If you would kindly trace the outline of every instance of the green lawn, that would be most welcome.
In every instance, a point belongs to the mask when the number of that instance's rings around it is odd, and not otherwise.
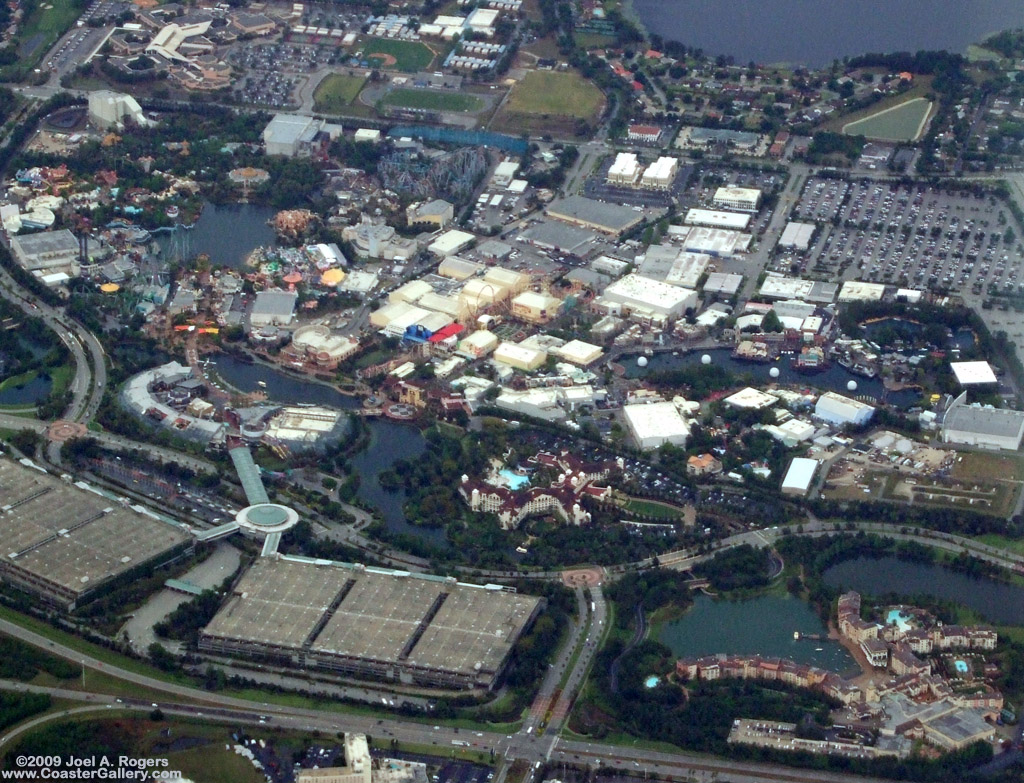
[[[682,518],[684,513],[683,509],[667,504],[653,501],[631,498],[624,504],[624,510],[658,519],[673,520]]]
[[[37,66],[41,59],[63,33],[68,30],[82,12],[82,8],[69,0],[43,0],[38,3],[21,28],[15,39],[15,44],[18,48],[19,62],[0,70],[0,78],[15,79]]]
[[[315,110],[332,113],[340,112],[354,102],[366,81],[365,77],[332,73],[323,79],[314,92]]]
[[[926,119],[932,107],[932,102],[924,98],[915,98],[898,105],[881,111],[857,121],[843,125],[843,133],[850,135],[862,135],[870,139],[886,141],[915,141],[923,131]]]
[[[400,88],[389,91],[382,100],[383,104],[391,106],[439,111],[466,112],[475,112],[483,108],[483,101],[472,95],[456,92],[445,92],[408,88]]]
[[[0,384],[0,392],[8,389],[27,385],[33,381],[39,374],[38,370],[30,370],[30,371],[6,378]]]
[[[182,776],[198,783],[220,783],[224,781],[236,781],[240,783],[261,783],[267,778],[255,768],[249,760],[227,748],[225,742],[210,742],[212,743],[185,750],[160,754],[168,760],[168,768],[181,772]]]
[[[547,114],[587,119],[595,115],[603,102],[603,94],[595,85],[574,71],[530,71],[512,90],[507,105],[507,111],[511,114]]]
[[[363,47],[363,58],[377,63],[383,68],[412,72],[424,70],[430,66],[434,59],[434,52],[425,43],[398,40],[374,38],[366,41]],[[372,55],[388,55],[391,57],[376,57]],[[396,62],[390,63],[391,58]]]

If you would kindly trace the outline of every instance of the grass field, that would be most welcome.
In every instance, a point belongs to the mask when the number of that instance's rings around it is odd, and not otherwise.
[[[241,783],[261,783],[267,778],[254,768],[249,760],[226,748],[224,742],[211,743],[202,746],[175,752],[166,752],[162,755],[168,760],[168,767],[181,772],[183,776],[198,783],[218,783],[222,781],[237,781]]]
[[[683,509],[664,503],[654,501],[631,498],[623,505],[624,510],[656,519],[671,520],[681,519],[684,515]]]
[[[962,452],[958,461],[953,465],[952,478],[965,480],[972,479],[991,480],[996,478],[1009,481],[1019,481],[1024,480],[1024,460],[1018,457],[972,452]]]
[[[19,31],[15,41],[18,51],[19,63],[0,69],[0,74],[5,78],[16,78],[20,74],[26,74],[37,65],[44,55],[64,32],[68,30],[81,13],[82,9],[70,2],[52,0],[48,2],[39,2]]]
[[[595,115],[603,103],[603,95],[597,87],[574,71],[530,71],[512,90],[507,105],[507,111],[511,114],[554,115],[585,119]]]
[[[484,107],[483,101],[472,95],[456,92],[445,92],[407,88],[400,88],[389,91],[383,98],[381,102],[386,105],[407,108],[441,111],[462,112],[476,112]]]
[[[933,104],[925,98],[914,98],[894,106],[874,113],[864,118],[844,125],[841,131],[848,135],[862,135],[868,138],[885,141],[913,141],[920,137]]]
[[[428,46],[420,42],[415,42],[375,38],[365,42],[362,48],[364,59],[379,61],[382,67],[412,72],[427,69],[433,61],[435,54]],[[372,57],[376,55],[388,55],[391,57]],[[395,60],[393,64],[389,64],[391,58]]]
[[[332,73],[325,77],[317,87],[314,93],[314,110],[332,113],[340,112],[354,102],[366,81],[365,77]]]

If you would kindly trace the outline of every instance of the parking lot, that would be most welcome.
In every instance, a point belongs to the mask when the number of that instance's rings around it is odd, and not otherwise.
[[[988,195],[945,191],[921,184],[909,185],[871,181],[855,182],[810,178],[793,213],[793,220],[814,221],[824,228],[807,254],[783,253],[776,256],[771,267],[779,271],[808,271],[835,279],[857,279],[928,290],[940,289],[965,295],[1024,294],[1024,278],[1018,278],[1024,247],[1011,225],[1012,215],[996,198]]]

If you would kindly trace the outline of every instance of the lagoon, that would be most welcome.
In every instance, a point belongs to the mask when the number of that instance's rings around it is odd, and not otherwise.
[[[695,657],[720,653],[773,656],[784,658],[843,674],[856,668],[856,663],[844,647],[835,640],[794,640],[794,631],[806,634],[827,634],[827,630],[809,604],[793,596],[764,596],[742,601],[717,600],[700,594],[690,609],[681,618],[664,624],[658,638],[678,657]]]
[[[196,223],[191,229],[182,229],[184,246],[188,258],[206,253],[214,265],[225,265],[237,269],[244,268],[247,257],[256,247],[276,245],[276,232],[268,223],[278,211],[271,207],[253,204],[235,204],[217,205],[206,202]],[[172,238],[171,232],[161,231],[155,235],[165,257],[170,258]]]
[[[893,592],[903,599],[911,599],[917,596],[928,596],[963,605],[976,611],[988,622],[1024,626],[1024,588],[986,578],[974,578],[938,565],[912,562],[887,556],[883,557],[859,557],[838,563],[824,572],[823,579],[830,587],[846,590],[852,589],[869,596],[879,596]]]
[[[378,480],[379,474],[390,467],[398,458],[415,459],[426,450],[426,441],[415,426],[384,419],[369,419],[367,423],[370,433],[370,444],[351,459],[352,466],[360,476],[358,495],[362,500],[377,508],[388,529],[394,533],[415,536],[442,549],[448,546],[444,530],[419,527],[409,523],[403,513],[404,491],[388,492],[381,487]],[[302,403],[316,404],[347,410],[361,407],[357,398],[343,394],[330,386],[298,378],[262,364],[248,363],[228,354],[220,354],[211,362],[218,375],[238,390],[248,392],[263,390],[271,401],[289,404]]]
[[[917,0],[833,0],[827,3],[816,0],[632,0],[633,12],[647,30],[703,50],[710,55],[731,55],[737,63],[790,63],[821,67],[843,57],[875,52],[938,50],[965,53],[968,46],[1000,30],[1024,26],[1024,5],[1018,0]]]

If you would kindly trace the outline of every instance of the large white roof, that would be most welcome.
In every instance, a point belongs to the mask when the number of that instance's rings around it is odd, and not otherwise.
[[[959,383],[963,386],[985,384],[994,384],[998,382],[997,378],[990,364],[986,361],[966,361],[964,362],[951,362],[950,367]]]
[[[805,494],[809,489],[815,473],[819,464],[817,460],[797,457],[793,459],[780,487],[784,490],[791,489]]]

